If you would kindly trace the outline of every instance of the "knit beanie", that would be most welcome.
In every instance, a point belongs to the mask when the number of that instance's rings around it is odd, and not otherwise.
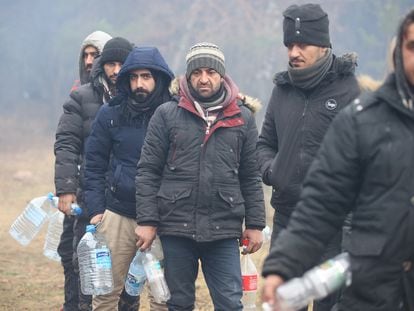
[[[225,58],[223,53],[218,46],[212,43],[205,42],[201,42],[196,44],[191,47],[186,57],[187,68],[186,71],[186,77],[189,78],[191,74],[195,69],[204,67],[213,69],[219,73],[223,77],[225,74]]]
[[[327,13],[323,11],[319,4],[305,4],[303,5],[290,5],[283,13],[284,19],[283,23],[284,41],[284,45],[288,46],[293,43],[303,43],[323,47],[331,47],[329,32],[329,21]]]
[[[124,63],[129,53],[133,47],[131,43],[127,40],[120,37],[116,37],[109,40],[105,45],[102,51],[101,56],[101,64],[104,64],[108,62],[119,62]]]

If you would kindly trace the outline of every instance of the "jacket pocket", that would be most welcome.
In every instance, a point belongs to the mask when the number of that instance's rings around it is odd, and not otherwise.
[[[210,223],[214,229],[218,230],[224,228],[235,230],[234,229],[240,230],[245,214],[245,201],[240,191],[235,189],[219,189],[217,193],[217,197],[212,206],[210,212]]]
[[[349,251],[352,255],[357,256],[379,256],[382,252],[384,248],[386,241],[386,235],[379,235],[371,233],[358,232],[354,230],[350,238],[343,241],[343,245],[345,250]]]
[[[174,187],[161,187],[157,194],[157,202],[160,216],[161,220],[169,219],[167,221],[183,222],[187,221],[191,216],[194,212],[190,209],[193,206],[191,198],[192,188],[178,189]]]

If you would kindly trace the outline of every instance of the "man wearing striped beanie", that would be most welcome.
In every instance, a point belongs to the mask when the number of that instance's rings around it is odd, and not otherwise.
[[[256,158],[256,143],[258,134],[251,105],[240,99],[238,88],[225,72],[225,57],[216,44],[202,42],[191,47],[186,57],[187,68],[185,76],[180,78],[174,100],[163,104],[155,111],[148,128],[138,167],[136,180],[137,224],[137,245],[142,251],[150,247],[156,233],[160,236],[164,253],[165,275],[171,294],[167,304],[169,310],[193,310],[195,301],[195,284],[200,262],[215,310],[242,310],[242,286],[240,260],[239,240],[245,239],[249,241],[245,252],[253,253],[260,249],[263,240],[261,231],[265,226],[265,216],[263,194]]]

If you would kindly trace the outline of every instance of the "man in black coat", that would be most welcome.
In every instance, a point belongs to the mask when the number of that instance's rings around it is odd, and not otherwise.
[[[279,234],[287,225],[294,207],[298,201],[304,177],[318,149],[328,127],[338,112],[359,95],[359,88],[354,73],[357,57],[353,54],[347,54],[341,57],[335,56],[332,51],[329,33],[329,22],[327,13],[323,11],[319,5],[313,4],[293,5],[285,9],[283,27],[284,41],[289,59],[288,70],[276,74],[274,80],[275,86],[266,113],[257,145],[258,157],[264,183],[272,187],[272,193],[271,204],[275,211],[273,222],[272,245]],[[338,233],[332,241],[321,261],[338,253],[341,248],[341,234]],[[313,306],[316,311],[330,310],[336,299],[334,295]]]
[[[83,199],[83,161],[85,144],[90,132],[91,125],[99,108],[115,94],[115,81],[122,64],[133,47],[126,39],[118,37],[108,40],[102,49],[101,56],[96,59],[90,75],[91,79],[89,83],[80,86],[71,92],[69,100],[63,106],[64,111],[59,121],[54,148],[55,154],[55,182],[56,194],[59,198],[59,209],[66,214],[70,214],[70,204],[76,202],[83,208],[83,214],[75,219],[73,245],[74,251],[74,265],[77,274],[77,263],[76,248],[79,241],[85,232],[86,225],[90,223]],[[82,294],[79,287],[79,306],[74,305],[65,307],[65,310],[91,310],[91,297]],[[124,301],[137,301],[133,297]]]
[[[414,142],[414,9],[406,15],[398,30],[394,57],[395,73],[390,74],[381,88],[362,101],[358,99],[338,114],[327,133],[316,158],[310,168],[305,180],[300,202],[293,213],[287,229],[281,233],[264,264],[263,271],[265,282],[263,300],[276,305],[275,290],[286,280],[298,276],[317,263],[331,236],[339,231],[347,214],[353,211],[352,234],[345,247],[350,254],[352,277],[352,284],[344,290],[338,309],[343,310],[367,311],[414,310],[414,272],[413,268],[414,250]]]
[[[193,310],[195,301],[195,283],[200,262],[216,310],[242,310],[242,288],[240,262],[239,238],[249,239],[248,252],[255,252],[262,246],[262,230],[265,226],[265,216],[260,175],[257,164],[255,146],[257,138],[257,130],[253,114],[240,100],[237,86],[225,72],[224,54],[215,44],[203,42],[193,46],[187,55],[187,74],[180,79],[178,93],[174,100],[159,106],[150,122],[138,167],[136,182],[137,222],[137,246],[144,250],[150,247],[157,232],[163,245],[166,280],[171,292],[171,298],[167,303],[169,310]]]

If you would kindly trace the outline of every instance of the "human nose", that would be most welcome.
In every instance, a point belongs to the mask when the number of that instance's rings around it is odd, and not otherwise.
[[[89,53],[86,57],[86,63],[88,64],[92,64],[94,59],[95,58],[91,55]]]
[[[115,64],[114,71],[115,74],[118,74],[120,70],[122,65],[120,64]]]
[[[295,57],[299,56],[300,52],[299,54],[300,50],[299,47],[295,44],[290,48],[289,53],[291,55],[288,55],[292,58],[296,58]]]
[[[202,72],[200,76],[200,81],[201,83],[205,83],[208,82],[208,76],[206,72]]]

